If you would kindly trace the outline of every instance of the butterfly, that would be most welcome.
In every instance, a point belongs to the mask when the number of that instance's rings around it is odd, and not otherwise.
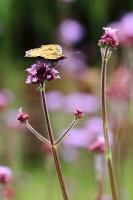
[[[55,44],[51,44],[49,45],[43,45],[39,48],[32,49],[28,51],[24,52],[26,53],[25,56],[26,57],[41,57],[45,59],[45,60],[54,61],[52,62],[62,60],[67,58],[66,56],[62,54],[62,49],[60,45]]]

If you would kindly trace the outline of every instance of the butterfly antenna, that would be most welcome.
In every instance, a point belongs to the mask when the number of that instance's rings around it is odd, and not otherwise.
[[[76,52],[72,52],[66,55],[73,54],[81,53],[78,51]]]
[[[75,61],[80,61],[77,59],[75,59],[71,57],[67,57]]]
[[[77,54],[81,52],[78,51],[76,52],[69,53],[65,56],[72,54]],[[75,61],[79,61],[79,60],[71,57],[67,57]]]

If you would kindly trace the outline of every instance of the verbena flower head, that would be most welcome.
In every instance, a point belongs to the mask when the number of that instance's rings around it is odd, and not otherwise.
[[[55,69],[50,67],[50,63],[49,63],[44,60],[40,61],[35,61],[37,62],[30,67],[32,68],[29,68],[26,70],[29,74],[28,79],[27,77],[26,83],[31,84],[42,84],[45,80],[52,81],[50,80],[55,80],[61,77],[57,74],[60,73]]]
[[[22,125],[22,123],[26,123],[29,117],[28,114],[23,114],[22,109],[21,107],[18,111],[19,111],[19,114],[17,115],[17,119]]]
[[[12,176],[12,172],[10,168],[6,166],[0,166],[0,183],[4,184],[8,184],[11,180]]]
[[[102,36],[98,43],[98,44],[101,48],[108,47],[110,47],[108,48],[112,50],[116,49],[116,47],[119,43],[119,42],[115,34],[115,33],[117,30],[118,29],[113,29],[109,27],[105,28],[103,28],[105,31],[104,35]]]

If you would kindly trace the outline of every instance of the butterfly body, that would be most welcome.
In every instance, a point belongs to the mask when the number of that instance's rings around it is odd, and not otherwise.
[[[32,49],[28,51],[26,51],[26,53],[25,57],[41,57],[45,59],[45,60],[56,61],[62,60],[67,58],[66,56],[62,54],[62,49],[60,45],[55,44],[51,44],[49,45],[43,45],[39,48]]]

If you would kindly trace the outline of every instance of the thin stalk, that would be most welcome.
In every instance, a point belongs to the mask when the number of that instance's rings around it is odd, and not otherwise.
[[[64,139],[66,135],[69,131],[76,123],[78,118],[74,119],[73,121],[67,129],[59,139],[55,142],[54,146],[56,146]]]
[[[104,56],[104,58],[102,55],[102,66],[101,83],[101,93],[102,107],[102,111],[103,127],[105,141],[106,157],[108,166],[109,176],[111,188],[113,200],[118,200],[116,189],[115,183],[114,174],[112,163],[111,152],[109,143],[108,134],[107,120],[106,97],[106,74],[107,66],[107,62],[108,58],[107,60],[108,49],[106,49]]]
[[[45,89],[43,85],[43,90],[41,90],[42,105],[43,107],[44,115],[46,123],[47,128],[50,141],[51,144],[51,148],[52,152],[55,165],[57,174],[58,175],[58,179],[60,184],[60,186],[64,200],[69,200],[68,197],[68,196],[65,184],[63,177],[63,176],[60,163],[57,150],[55,146],[54,148],[54,138],[51,126],[48,110],[46,100]]]
[[[45,90],[45,82],[43,86],[42,85],[43,90],[42,88],[41,93],[42,104],[44,115],[47,129],[49,138],[50,140],[51,145],[54,145],[54,138],[51,125],[48,111],[46,99]]]
[[[44,143],[48,144],[49,146],[50,144],[50,142],[45,138],[41,135],[31,126],[30,125],[27,121],[25,125],[38,139]]]
[[[62,192],[62,193],[64,200],[69,200],[68,195],[66,190],[66,186],[65,185],[63,176],[60,163],[57,150],[55,146],[52,146],[52,151],[55,164],[56,169],[58,176],[59,181]]]

